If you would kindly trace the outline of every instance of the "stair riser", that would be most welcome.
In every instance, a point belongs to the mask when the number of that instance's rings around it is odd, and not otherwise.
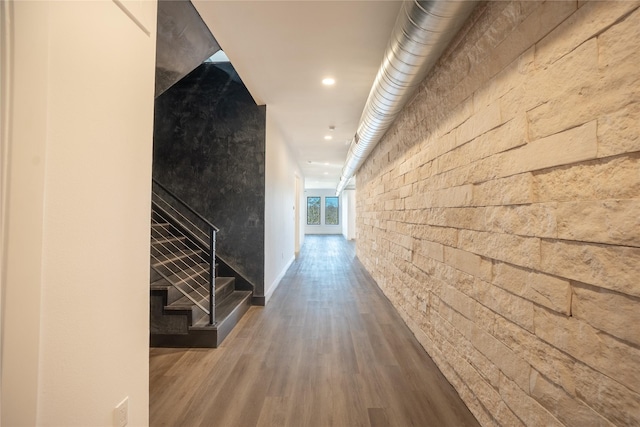
[[[174,287],[171,287],[167,289],[167,305],[171,304],[178,300],[184,296],[184,294]]]
[[[167,315],[163,309],[163,299],[161,293],[156,293],[152,292],[150,299],[150,328],[151,336],[157,335],[174,334],[181,334],[185,335],[189,334],[188,316],[182,315]]]
[[[191,326],[198,322],[203,322],[208,323],[209,316],[206,312],[195,305],[186,309],[179,309],[161,305],[163,300],[163,292],[152,292],[151,297],[151,318],[155,324],[151,324],[152,330],[152,334],[164,334],[168,333],[179,334],[188,334]],[[199,301],[203,307],[209,306],[207,302]]]
[[[232,313],[218,326],[218,330],[216,347],[219,346],[226,337],[249,309],[251,305],[251,298],[247,298],[241,302]]]
[[[164,306],[163,312],[167,315],[173,316],[180,315],[186,315],[187,319],[187,324],[189,327],[193,325],[198,322],[204,321],[205,323],[208,322],[209,315],[202,309],[195,304],[192,305],[184,306]],[[202,307],[208,309],[209,304],[208,300],[200,298],[195,298]]]
[[[223,300],[223,299],[234,291],[234,282],[230,282],[220,286],[216,285],[215,296],[216,302],[219,302]]]
[[[156,282],[156,281],[161,279],[162,277],[159,273],[152,268],[150,268],[150,283]]]
[[[192,309],[192,322],[190,326],[198,322],[206,317],[208,319],[209,316],[202,310],[199,307],[195,306]]]

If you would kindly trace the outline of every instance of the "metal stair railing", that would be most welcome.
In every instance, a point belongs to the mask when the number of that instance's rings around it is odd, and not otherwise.
[[[151,253],[152,263],[151,267],[183,295],[209,316],[209,325],[215,325],[215,263],[216,233],[220,230],[155,179],[152,183],[152,207],[151,226],[165,229],[158,237],[151,233],[152,248],[162,249],[157,254]],[[175,258],[170,258],[167,254],[174,254]],[[185,238],[189,243],[180,242]],[[166,274],[165,269],[171,273]]]

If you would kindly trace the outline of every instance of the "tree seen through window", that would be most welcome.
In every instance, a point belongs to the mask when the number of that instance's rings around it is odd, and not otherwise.
[[[321,204],[321,197],[307,197],[307,225],[320,225],[320,220],[321,216],[320,212]]]
[[[325,197],[325,225],[339,225],[339,204],[338,197]]]

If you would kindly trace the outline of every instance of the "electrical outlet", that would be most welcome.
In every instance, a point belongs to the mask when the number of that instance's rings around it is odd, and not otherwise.
[[[113,423],[114,427],[126,427],[128,423],[128,396],[116,406],[114,410],[113,417]]]

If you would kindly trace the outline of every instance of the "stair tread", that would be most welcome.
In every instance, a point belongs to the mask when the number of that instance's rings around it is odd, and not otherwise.
[[[206,308],[208,308],[208,286],[199,286],[198,288],[189,292],[189,295]],[[180,310],[184,309],[186,310],[191,308],[195,305],[193,301],[186,296],[183,296],[165,307],[166,310]],[[223,277],[221,278],[216,278],[216,287],[221,286],[221,284],[227,284],[234,281],[234,278]],[[217,305],[222,305],[229,296],[233,294],[233,291],[218,301],[216,301]]]
[[[222,322],[239,306],[246,302],[246,298],[251,298],[252,291],[239,291],[234,291],[220,302],[216,304],[216,322]],[[192,328],[199,328],[210,327],[207,318],[204,318],[192,326]]]
[[[165,306],[165,310],[187,310],[193,308],[195,305],[193,301],[186,296],[182,296],[182,297],[170,304]],[[206,289],[202,288],[201,287],[199,295],[196,290],[189,292],[189,295],[204,307],[207,308],[208,304],[208,300],[206,292]]]

